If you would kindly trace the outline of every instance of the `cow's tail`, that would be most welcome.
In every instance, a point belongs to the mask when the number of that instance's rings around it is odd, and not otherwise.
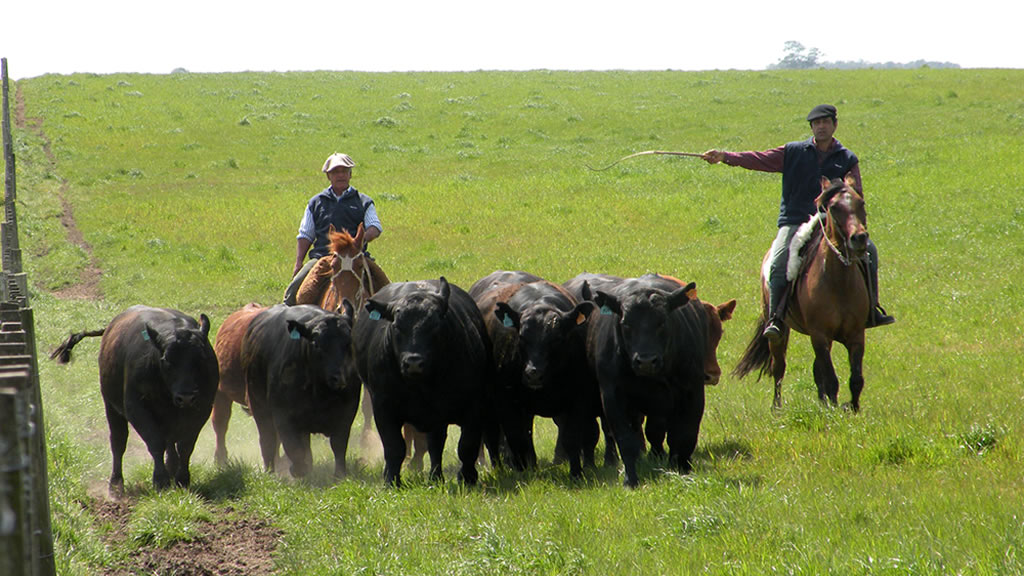
[[[768,339],[762,335],[767,323],[767,315],[763,313],[756,324],[752,339],[747,346],[745,352],[732,373],[736,378],[742,378],[754,370],[758,370],[758,380],[770,370],[771,354]]]
[[[85,331],[77,333],[73,333],[59,346],[51,353],[50,358],[57,361],[60,364],[65,364],[69,362],[71,358],[71,352],[74,346],[83,339],[87,337],[95,337],[103,335],[105,329],[90,331]]]

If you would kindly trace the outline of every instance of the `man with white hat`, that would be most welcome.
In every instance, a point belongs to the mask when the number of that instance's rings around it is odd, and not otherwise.
[[[327,158],[322,168],[329,182],[329,186],[309,200],[298,230],[296,257],[292,280],[285,292],[284,303],[290,305],[296,304],[296,296],[303,281],[318,260],[329,253],[328,231],[332,225],[337,231],[346,230],[354,237],[357,233],[359,224],[363,223],[365,244],[381,236],[382,226],[377,214],[373,200],[368,196],[359,192],[350,184],[354,162],[348,154],[334,153]],[[364,248],[374,285],[379,287],[388,284],[388,278]]]

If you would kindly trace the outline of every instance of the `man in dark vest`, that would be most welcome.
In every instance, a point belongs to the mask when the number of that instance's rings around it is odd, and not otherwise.
[[[346,230],[354,237],[357,233],[359,224],[363,223],[365,244],[381,236],[382,227],[372,199],[356,190],[350,184],[354,162],[348,154],[334,153],[327,158],[322,169],[331,185],[309,200],[298,230],[296,259],[293,274],[293,279],[286,289],[284,297],[284,304],[294,305],[299,288],[305,278],[318,260],[329,253],[328,231],[332,224],[337,231]],[[388,280],[382,269],[369,256],[364,247],[374,286],[386,285]],[[308,253],[309,259],[304,262]]]
[[[858,157],[833,137],[837,127],[837,109],[831,105],[824,104],[814,107],[806,117],[814,135],[807,140],[794,142],[762,152],[752,151],[733,153],[713,149],[703,154],[702,158],[712,165],[719,162],[752,170],[782,173],[782,195],[778,220],[778,232],[770,250],[769,294],[769,320],[763,335],[776,343],[781,336],[781,328],[785,312],[781,305],[787,288],[786,272],[790,242],[799,226],[810,219],[816,212],[815,199],[821,192],[820,181],[822,175],[831,179],[843,178],[849,173],[855,181],[854,188],[863,195]],[[867,327],[891,324],[896,321],[878,303],[878,254],[874,243],[868,240],[869,290],[871,294],[871,312],[867,321]]]

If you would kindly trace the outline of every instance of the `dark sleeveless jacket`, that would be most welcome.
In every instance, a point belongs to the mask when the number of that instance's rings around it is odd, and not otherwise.
[[[857,156],[836,140],[832,149],[822,164],[818,163],[818,154],[812,138],[804,141],[791,142],[785,145],[782,184],[782,194],[778,222],[778,227],[805,223],[816,211],[815,200],[821,191],[820,178],[824,176],[831,179],[842,178],[859,162]]]
[[[363,222],[367,207],[373,203],[372,199],[352,188],[344,193],[340,199],[336,199],[329,186],[311,199],[307,205],[313,217],[315,232],[315,240],[308,254],[310,259],[321,258],[329,253],[329,244],[328,231],[332,223],[337,231],[346,230],[355,237],[359,224]]]

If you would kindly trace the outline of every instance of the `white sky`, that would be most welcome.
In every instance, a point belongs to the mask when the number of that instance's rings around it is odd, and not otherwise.
[[[821,52],[821,61],[862,60],[870,62],[906,62],[921,60],[957,63],[964,68],[1024,68],[1024,4],[1018,0],[981,0],[955,3],[896,0],[848,0],[844,2],[795,2],[736,0],[731,2],[564,0],[332,0],[250,1],[219,0],[154,2],[150,0],[10,0],[0,11],[0,57],[7,58],[10,77],[15,80],[47,74],[136,72],[167,73],[178,67],[194,72],[319,70],[395,71],[452,70],[607,69],[664,70],[763,69],[783,57],[785,41],[794,40]]]

